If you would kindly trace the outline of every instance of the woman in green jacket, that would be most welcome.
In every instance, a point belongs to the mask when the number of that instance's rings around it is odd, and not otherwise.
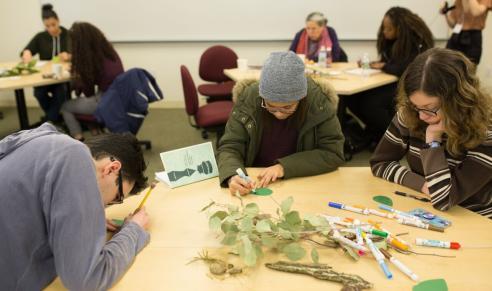
[[[293,52],[277,52],[271,54],[264,65],[260,81],[238,83],[233,92],[237,100],[218,146],[218,161],[221,187],[228,187],[233,194],[238,192],[243,195],[249,193],[254,187],[264,187],[278,179],[315,175],[332,171],[344,162],[343,153],[344,138],[336,114],[337,97],[332,88],[305,76],[303,63]],[[236,175],[236,169],[246,167],[265,167],[258,176],[258,183],[249,182]]]

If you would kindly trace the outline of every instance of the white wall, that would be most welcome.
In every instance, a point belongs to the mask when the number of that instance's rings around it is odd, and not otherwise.
[[[187,65],[197,85],[201,82],[198,75],[198,64],[201,53],[208,47],[216,43],[207,42],[165,42],[161,43],[119,43],[115,45],[123,61],[125,68],[140,67],[147,69],[155,76],[165,95],[165,100],[153,105],[153,107],[170,107],[183,106],[183,96],[179,68],[181,64]],[[0,0],[0,34],[2,38],[2,43],[0,47],[0,63],[15,60],[19,52],[36,32],[42,30],[42,24],[40,18],[39,0]],[[247,58],[250,64],[261,64],[271,51],[286,50],[289,44],[288,42],[232,42],[223,44],[232,48],[242,58]],[[484,34],[484,52],[479,71],[482,81],[487,87],[492,88],[492,48],[492,15],[488,20],[487,28]],[[342,41],[342,46],[349,56],[349,60],[355,60],[364,52],[368,52],[372,58],[376,58],[375,41]],[[14,104],[13,92],[0,92],[0,105],[9,105]],[[31,94],[32,90],[28,89],[26,93],[29,105],[37,105]],[[438,46],[444,46],[443,42],[439,42]],[[64,17],[60,15],[62,22]]]

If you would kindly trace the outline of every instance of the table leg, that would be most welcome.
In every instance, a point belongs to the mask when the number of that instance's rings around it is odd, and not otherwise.
[[[21,130],[28,129],[29,127],[29,123],[27,111],[25,98],[24,91],[23,89],[16,89],[15,92],[16,102],[19,120]]]

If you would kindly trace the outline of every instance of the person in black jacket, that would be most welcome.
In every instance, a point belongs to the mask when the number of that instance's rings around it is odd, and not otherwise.
[[[46,30],[35,35],[22,52],[21,55],[23,62],[27,63],[31,61],[34,55],[39,54],[39,59],[45,61],[49,61],[56,57],[63,61],[70,61],[70,51],[69,34],[67,29],[61,26],[58,16],[49,3],[42,6],[42,19]],[[67,99],[68,93],[66,84],[56,84],[54,85],[42,86],[34,88],[34,96],[35,96],[46,115],[38,124],[32,125],[35,126],[45,121],[50,121],[55,122],[59,121],[61,117],[59,112],[62,104]]]
[[[370,66],[374,69],[379,69],[386,73],[400,77],[408,66],[415,58],[420,53],[434,46],[433,36],[430,30],[422,19],[416,14],[405,8],[399,7],[392,7],[386,13],[379,29],[377,41],[377,50],[380,57],[379,61],[371,62]],[[353,95],[346,99],[347,105],[352,112],[363,121],[366,126],[365,134],[368,139],[375,142],[379,141],[392,119],[395,113],[395,101],[397,82]]]

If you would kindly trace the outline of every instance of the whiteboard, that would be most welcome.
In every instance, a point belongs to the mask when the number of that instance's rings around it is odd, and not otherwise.
[[[444,17],[437,12],[442,0],[403,0],[399,1],[381,0],[173,0],[46,0],[41,0],[40,3],[52,3],[63,25],[69,28],[74,21],[88,21],[99,27],[112,42],[179,41],[266,41],[291,40],[297,31],[304,27],[304,19],[310,12],[320,11],[327,16],[329,23],[336,31],[341,40],[373,40],[377,38],[377,32],[385,12],[392,6],[407,7],[422,17],[432,31],[436,39],[447,39],[448,29]]]

